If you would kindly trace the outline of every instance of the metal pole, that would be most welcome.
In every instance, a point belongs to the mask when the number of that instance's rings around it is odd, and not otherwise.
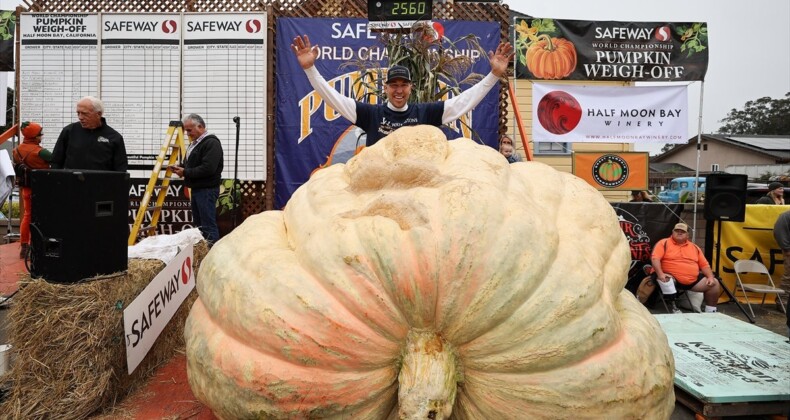
[[[699,177],[699,166],[701,151],[701,141],[702,125],[703,107],[704,79],[701,83],[699,112],[698,121],[697,146],[697,154],[695,178],[694,202],[693,213],[692,237],[691,239],[694,243],[696,236],[697,213],[698,201],[698,196],[699,182],[697,182]]]
[[[238,169],[239,147],[240,139],[240,116],[236,116],[232,119],[236,127],[235,158],[234,163],[234,170],[233,181],[231,189],[231,195],[230,197],[233,204],[232,217],[232,223],[234,230],[237,226],[237,220],[239,204],[237,200],[237,191],[238,177],[237,173]]]

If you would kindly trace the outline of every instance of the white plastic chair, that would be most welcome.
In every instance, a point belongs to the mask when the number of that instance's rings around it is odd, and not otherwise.
[[[734,264],[734,270],[736,274],[737,285],[743,292],[750,310],[753,318],[755,316],[749,299],[745,292],[758,293],[762,293],[763,295],[761,306],[765,303],[766,296],[769,294],[775,294],[783,313],[787,310],[782,301],[781,296],[786,292],[776,287],[768,270],[763,264],[758,261],[752,260],[737,260]],[[750,274],[748,273],[763,274],[768,278],[768,284],[743,283],[741,274]]]

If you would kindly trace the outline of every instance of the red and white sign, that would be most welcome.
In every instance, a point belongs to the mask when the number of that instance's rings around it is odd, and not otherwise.
[[[685,143],[688,139],[687,129],[689,120],[687,86],[671,87],[642,87],[565,85],[542,83],[534,83],[532,88],[533,100],[533,142],[590,142],[623,143]]]
[[[156,340],[182,303],[195,287],[195,278],[193,266],[194,257],[193,246],[191,244],[179,252],[124,311],[124,325],[128,373],[131,374],[140,363],[151,348]]]

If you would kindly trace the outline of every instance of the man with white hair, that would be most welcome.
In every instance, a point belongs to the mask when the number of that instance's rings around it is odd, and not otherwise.
[[[57,169],[75,169],[98,170],[126,172],[128,165],[125,144],[122,135],[107,125],[105,118],[102,116],[104,107],[101,100],[94,97],[88,96],[79,100],[76,105],[76,112],[79,121],[68,125],[62,130],[53,149],[51,167]]]

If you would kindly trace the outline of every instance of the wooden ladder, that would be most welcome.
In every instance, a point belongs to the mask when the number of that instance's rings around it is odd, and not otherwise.
[[[133,245],[141,238],[155,235],[160,215],[168,190],[172,173],[171,166],[185,158],[186,150],[184,142],[183,123],[178,120],[169,122],[166,136],[163,142],[137,213],[128,240],[128,245]],[[143,226],[145,215],[151,213],[150,225]],[[153,194],[157,194],[154,205],[149,206]],[[163,177],[160,177],[165,159],[167,159]]]

